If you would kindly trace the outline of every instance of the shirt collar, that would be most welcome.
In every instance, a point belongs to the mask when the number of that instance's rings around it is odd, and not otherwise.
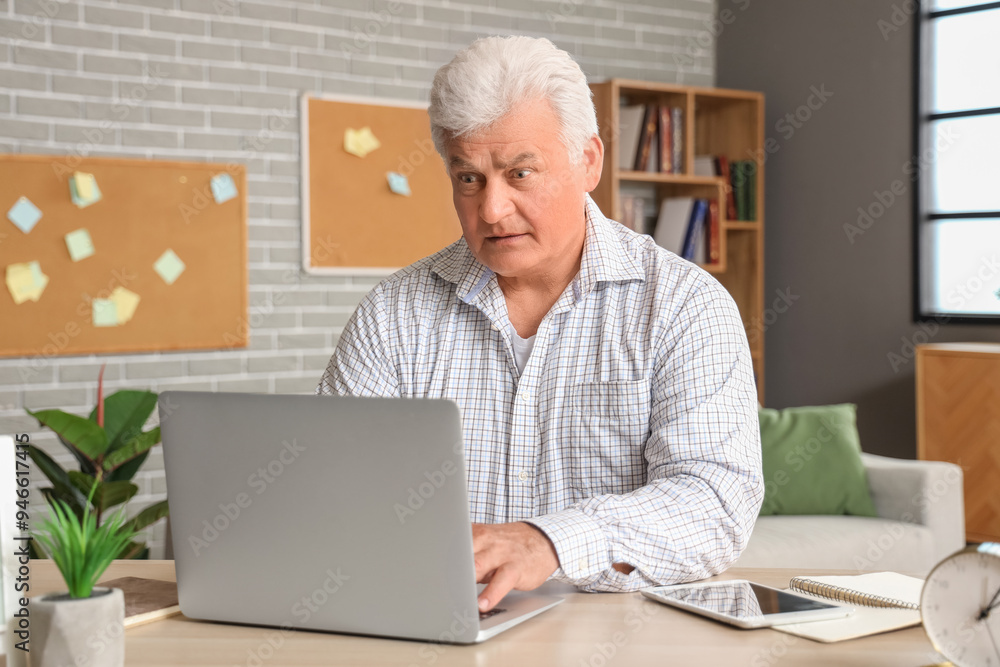
[[[580,270],[572,284],[576,301],[587,294],[600,282],[609,282],[646,279],[643,269],[635,257],[628,252],[615,226],[619,224],[605,217],[588,193],[586,197],[586,234]],[[456,296],[465,303],[471,303],[494,276],[494,272],[475,258],[463,237],[444,250],[431,265],[431,270],[443,279],[457,285]]]

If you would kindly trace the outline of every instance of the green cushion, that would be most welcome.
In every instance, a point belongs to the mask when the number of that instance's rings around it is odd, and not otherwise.
[[[840,515],[877,516],[868,486],[856,424],[856,406],[852,404],[787,408],[783,410],[759,408],[765,495],[760,515]]]

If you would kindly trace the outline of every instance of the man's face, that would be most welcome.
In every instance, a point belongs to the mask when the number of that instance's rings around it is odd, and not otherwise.
[[[594,189],[599,181],[603,159],[603,146],[596,136],[586,144],[583,159],[577,164],[571,164],[566,148],[560,140],[558,119],[546,100],[535,100],[520,104],[505,117],[480,134],[454,138],[448,142],[447,160],[453,187],[453,198],[466,241],[475,257],[501,277],[511,279],[564,281],[572,278],[581,255],[585,233],[585,193]]]

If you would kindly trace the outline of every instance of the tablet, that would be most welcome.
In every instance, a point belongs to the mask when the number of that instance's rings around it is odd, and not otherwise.
[[[745,629],[766,627],[776,625],[843,618],[853,613],[853,608],[830,603],[743,580],[732,580],[653,587],[645,589],[640,592],[650,599],[709,617]]]

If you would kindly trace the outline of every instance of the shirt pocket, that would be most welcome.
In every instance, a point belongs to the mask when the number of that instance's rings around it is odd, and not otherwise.
[[[578,384],[572,387],[569,433],[573,458],[570,468],[574,490],[586,497],[607,493],[616,494],[627,493],[645,484],[646,468],[643,453],[648,434],[651,397],[649,379],[633,381],[599,382]]]

